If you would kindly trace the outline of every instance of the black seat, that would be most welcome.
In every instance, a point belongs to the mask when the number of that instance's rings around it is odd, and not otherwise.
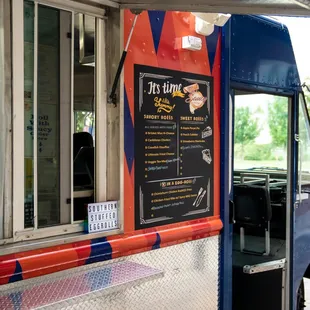
[[[93,147],[93,138],[91,134],[87,132],[79,132],[73,134],[73,159],[75,159],[78,153],[82,147]]]
[[[253,227],[254,228],[260,228],[265,231],[265,251],[259,254],[269,255],[270,251],[270,222],[272,215],[272,211],[271,206],[269,189],[265,186],[247,185],[241,184],[243,185],[234,185],[234,219],[236,224],[240,226],[240,248],[242,252],[258,253],[258,252],[247,250],[245,248],[245,243],[244,232],[245,228]]]
[[[88,187],[93,188],[94,184],[94,147],[82,147],[79,151],[74,160],[74,187]]]
[[[74,133],[73,138],[73,144],[74,152],[73,150],[74,170],[74,187],[93,187],[94,181],[94,155],[93,138],[91,134],[87,132],[77,132],[79,133]]]

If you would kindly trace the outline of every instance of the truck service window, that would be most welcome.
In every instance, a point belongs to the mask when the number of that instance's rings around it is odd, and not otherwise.
[[[24,10],[24,162],[24,228],[41,228],[73,223],[85,219],[85,203],[94,202],[95,182],[95,107],[96,103],[94,82],[95,78],[95,17],[65,11],[25,1]]]
[[[73,107],[74,113],[73,153],[73,184],[74,194],[73,205],[74,203],[73,217],[74,221],[83,220],[85,213],[85,203],[89,203],[94,202],[95,166],[95,99],[94,91],[95,89],[95,61],[94,57],[95,51],[95,47],[94,43],[95,37],[95,18],[81,14],[75,14],[75,59],[80,59],[74,63],[74,103]],[[80,45],[79,38],[84,42],[83,46]]]
[[[25,128],[24,134],[25,178],[25,228],[36,226],[42,227],[61,223],[60,214],[60,127],[59,116],[60,112],[59,75],[60,62],[59,39],[59,29],[60,15],[58,10],[50,8],[39,6],[35,12],[33,3],[25,2],[24,35],[24,106]],[[34,223],[34,204],[37,208],[36,223]],[[34,25],[34,17],[38,13],[37,26]]]

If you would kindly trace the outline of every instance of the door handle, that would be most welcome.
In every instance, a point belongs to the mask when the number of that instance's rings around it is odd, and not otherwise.
[[[235,211],[234,202],[231,200],[229,200],[229,223],[231,224],[235,224]]]

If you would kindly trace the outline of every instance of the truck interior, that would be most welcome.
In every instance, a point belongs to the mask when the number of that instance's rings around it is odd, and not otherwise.
[[[76,14],[74,27],[75,31],[75,44],[74,48],[75,54],[74,77],[74,122],[73,145],[73,181],[74,197],[73,201],[74,207],[74,221],[84,220],[85,216],[85,204],[94,202],[95,165],[95,80],[95,62],[94,58],[95,38],[95,23],[94,18],[83,14]],[[81,85],[86,85],[86,88]],[[81,40],[83,43],[81,47]]]

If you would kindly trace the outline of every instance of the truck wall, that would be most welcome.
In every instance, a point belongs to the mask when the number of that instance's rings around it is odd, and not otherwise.
[[[125,294],[135,306],[142,297],[148,305],[154,305],[159,300],[173,301],[174,305],[189,305],[196,301],[198,308],[208,304],[214,310],[218,301],[219,284],[220,232],[222,225],[220,218],[220,147],[221,47],[221,31],[216,26],[214,33],[207,37],[199,36],[194,29],[194,16],[185,12],[171,12],[151,11],[140,14],[129,47],[125,64],[120,99],[116,108],[109,106],[107,112],[116,121],[113,135],[119,136],[117,114],[123,119],[124,128],[123,160],[122,175],[124,211],[124,234],[120,235],[35,250],[1,257],[0,266],[0,284],[7,284],[89,264],[99,263],[103,261],[118,261],[120,256],[122,260],[136,261],[163,270],[164,278],[149,282],[140,288],[137,297],[128,297],[135,294],[132,288]],[[137,215],[135,204],[135,168],[140,164],[135,161],[134,143],[135,123],[134,65],[145,65],[153,68],[198,74],[213,78],[214,125],[214,209],[211,217],[143,229],[136,229]],[[267,45],[254,39],[258,37],[248,32],[249,27],[245,27],[237,21],[243,18],[248,23],[253,17],[233,16],[233,26],[232,80],[245,84],[265,86],[279,86],[284,89],[292,89],[296,82],[296,67],[293,54],[274,67],[271,62],[266,60],[268,53],[261,46],[271,46],[271,40]],[[110,15],[107,30],[107,63],[108,69],[107,84],[111,86],[120,56],[117,50],[120,30],[125,46],[134,17],[131,11],[122,11],[119,24],[118,13],[114,12]],[[191,51],[181,50],[177,45],[181,37],[188,35],[200,37],[203,43],[201,51]],[[109,160],[118,162],[119,148],[116,142],[114,154]],[[256,32],[267,25],[255,18],[257,25]],[[110,305],[121,303],[115,294],[110,301]],[[167,298],[167,292],[171,289],[176,289],[176,294]],[[112,182],[118,185],[119,179],[116,170]],[[267,78],[260,74],[260,67],[266,68]],[[273,31],[281,32],[278,26],[269,25]],[[118,197],[119,193],[110,191],[109,197]],[[289,41],[282,50],[291,51]],[[283,29],[283,42],[287,39],[287,31]],[[250,54],[248,49],[252,43],[255,47]],[[196,285],[195,298],[191,295]],[[260,56],[256,56],[255,50],[260,50]],[[287,78],[279,79],[282,73]],[[281,73],[278,77],[274,76],[275,72]],[[179,284],[175,288],[175,280]]]
[[[263,91],[267,87],[270,92],[278,93],[292,91],[296,90],[300,84],[300,80],[292,44],[289,32],[286,26],[272,20],[263,17],[242,15],[233,15],[231,19],[231,29],[232,33],[231,40],[231,80],[241,84],[245,87],[251,87]]]
[[[47,275],[59,271],[65,272],[54,276],[58,277],[71,272],[76,273],[85,265],[96,266],[105,266],[109,262],[129,261],[156,268],[164,273],[162,277],[144,282],[137,287],[134,282],[126,289],[96,298],[90,301],[82,299],[73,303],[77,306],[104,309],[144,309],[150,307],[157,309],[193,308],[214,310],[218,308],[219,292],[220,232],[222,225],[220,218],[219,174],[220,166],[220,92],[221,34],[219,28],[208,38],[197,35],[194,31],[194,17],[189,13],[151,11],[142,13],[138,18],[129,48],[124,70],[120,101],[117,108],[109,105],[108,114],[123,114],[124,126],[124,164],[123,168],[124,234],[120,235],[35,250],[3,256],[0,262],[0,284],[8,284],[6,288],[19,288],[25,280],[35,283],[35,277]],[[139,163],[135,162],[134,146],[134,75],[133,68],[137,64],[185,72],[194,73],[213,78],[214,124],[213,132],[214,136],[214,210],[210,217],[144,229],[137,229],[135,225],[137,214],[135,208],[134,181],[135,168]],[[114,19],[113,24],[108,26],[107,42],[107,56],[109,71],[107,83],[111,85],[118,62],[119,56],[115,48],[119,43],[112,41],[118,39],[119,28],[116,11],[110,17],[110,21]],[[193,35],[201,37],[203,43],[201,51],[194,52],[175,49],[176,40],[186,35]],[[20,305],[38,306],[46,296],[35,299],[30,296],[38,296],[29,288],[18,294]],[[127,10],[121,13],[120,28],[125,44],[134,15]],[[71,291],[72,281],[63,281],[61,290],[64,298]],[[56,296],[59,292],[58,282],[52,282],[49,288],[49,296]],[[87,294],[87,288],[91,291],[94,284],[90,276],[85,283],[78,283]],[[113,275],[113,263],[111,269],[111,276],[107,281],[107,287],[117,281],[117,274]],[[7,303],[12,303],[16,301],[13,296]],[[111,197],[118,194],[111,192]],[[71,306],[68,300],[67,307]],[[112,182],[117,182],[117,178]]]
[[[217,27],[213,35],[207,38],[197,35],[194,31],[194,17],[189,13],[165,12],[143,12],[139,17],[132,38],[124,68],[123,83],[121,86],[121,96],[117,107],[109,106],[108,111],[112,116],[118,114],[123,117],[124,129],[122,133],[124,137],[124,161],[122,177],[124,212],[124,234],[121,235],[66,244],[2,256],[0,262],[0,284],[20,285],[21,281],[90,264],[99,263],[103,261],[132,260],[160,269],[164,274],[164,278],[150,282],[140,288],[138,295],[132,287],[128,294],[133,294],[133,305],[137,305],[140,299],[145,299],[147,305],[155,305],[158,300],[166,301],[167,307],[183,303],[188,306],[195,303],[200,308],[215,309],[218,302],[219,280],[220,231],[222,227],[219,208],[220,200],[219,193],[220,143],[220,93],[221,33]],[[144,229],[136,229],[135,220],[134,173],[137,165],[133,148],[134,124],[134,85],[133,68],[135,64],[144,65],[184,72],[199,74],[213,79],[214,123],[213,133],[214,137],[214,186],[213,190],[214,204],[212,216]],[[119,29],[125,43],[134,17],[129,11],[124,11],[118,24],[116,11],[108,21],[115,19],[107,28],[107,47],[108,85],[111,85],[118,63],[119,55],[115,48],[118,44]],[[201,37],[203,43],[201,51],[183,51],[174,48],[176,40],[185,35],[193,35]],[[121,306],[122,301],[113,296],[110,304],[117,303]],[[117,193],[110,192],[109,197],[117,196]],[[118,183],[117,175],[112,182]],[[171,289],[177,289],[174,294]],[[118,136],[117,129],[114,134]]]
[[[135,83],[139,83],[134,78],[134,66],[138,64],[163,69],[167,69],[213,77],[214,86],[213,99],[214,111],[213,118],[214,126],[213,130],[214,142],[214,154],[212,154],[214,162],[214,185],[213,189],[214,203],[214,209],[213,216],[209,217],[208,220],[219,218],[220,190],[219,184],[220,168],[220,67],[221,44],[220,37],[220,29],[216,27],[214,33],[208,37],[204,37],[195,33],[195,18],[190,12],[172,12],[150,11],[139,15],[130,43],[124,69],[124,162],[124,211],[125,229],[126,233],[137,229],[135,223],[138,217],[138,210],[135,210],[135,199],[139,199],[134,191],[136,186],[135,181],[135,169],[140,163],[135,161],[135,140],[134,142],[135,111],[134,107],[138,104],[138,99],[134,91]],[[202,49],[199,51],[194,51],[182,50],[178,45],[181,38],[190,35],[202,38]],[[133,22],[134,16],[130,11],[124,11],[124,45],[125,45]]]

